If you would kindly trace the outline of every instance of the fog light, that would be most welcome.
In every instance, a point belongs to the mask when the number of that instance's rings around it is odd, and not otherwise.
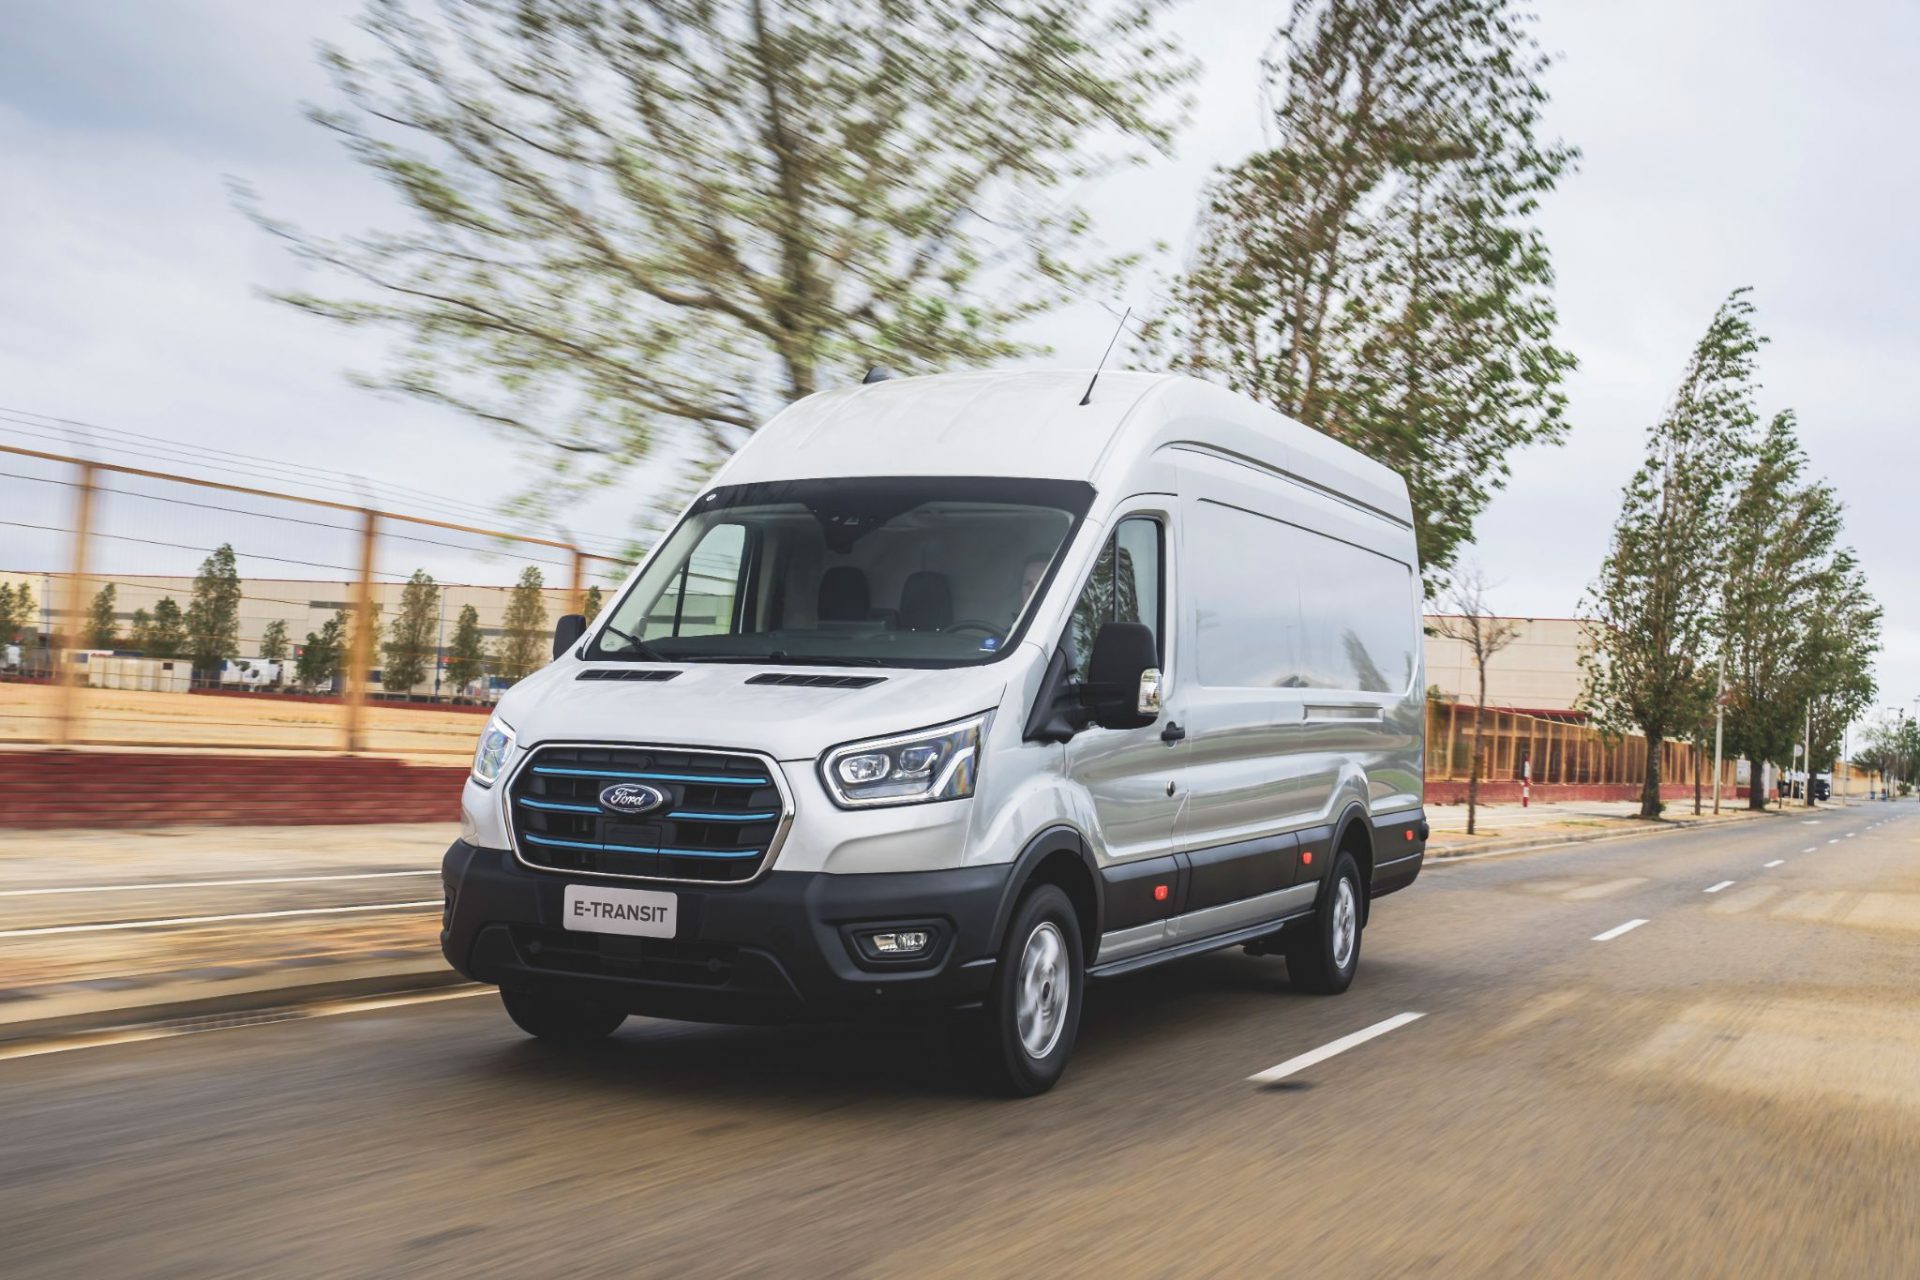
[[[908,956],[925,951],[931,943],[931,934],[923,930],[904,930],[872,935],[872,944],[876,952],[885,955]]]

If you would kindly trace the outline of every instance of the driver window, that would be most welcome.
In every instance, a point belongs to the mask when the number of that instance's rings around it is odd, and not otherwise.
[[[661,593],[646,616],[642,639],[651,640],[665,637],[728,634],[734,630],[735,602],[746,544],[745,528],[738,524],[721,524],[707,531],[667,590]]]
[[[1148,517],[1130,517],[1119,522],[1101,550],[1092,574],[1073,609],[1068,638],[1073,647],[1071,656],[1075,669],[1083,669],[1100,626],[1107,621],[1139,622],[1151,628],[1163,662],[1165,651],[1162,624],[1162,539],[1160,522]]]

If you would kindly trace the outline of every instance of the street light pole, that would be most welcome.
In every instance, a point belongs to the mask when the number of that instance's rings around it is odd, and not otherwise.
[[[1720,653],[1716,679],[1713,802],[1713,812],[1717,817],[1720,813],[1724,714],[1724,676],[1725,654],[1723,645]]]

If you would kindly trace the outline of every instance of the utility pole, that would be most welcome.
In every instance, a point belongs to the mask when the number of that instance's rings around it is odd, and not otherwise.
[[[1724,714],[1724,677],[1725,651],[1722,645],[1716,679],[1714,759],[1713,770],[1713,812],[1717,817],[1720,812]]]
[[[1810,743],[1811,725],[1811,698],[1806,705],[1806,716],[1803,734],[1803,778],[1805,806],[1810,808],[1814,806],[1814,800],[1812,788],[1812,760]]]

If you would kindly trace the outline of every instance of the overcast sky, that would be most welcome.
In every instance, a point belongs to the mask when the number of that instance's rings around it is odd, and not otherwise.
[[[1569,615],[1600,561],[1619,492],[1696,336],[1730,288],[1751,284],[1769,345],[1762,355],[1763,411],[1796,408],[1809,452],[1848,504],[1848,530],[1886,612],[1881,704],[1920,700],[1920,573],[1912,549],[1920,458],[1908,376],[1920,344],[1920,258],[1912,229],[1920,193],[1911,128],[1920,115],[1920,6],[1893,0],[1844,0],[1815,9],[1785,0],[1540,0],[1542,42],[1562,59],[1549,76],[1551,130],[1582,148],[1585,160],[1541,214],[1559,277],[1560,339],[1582,362],[1570,384],[1572,433],[1565,446],[1518,455],[1513,482],[1483,519],[1477,544],[1503,612]],[[250,0],[0,0],[0,405],[368,475],[492,504],[521,482],[513,449],[453,416],[354,389],[342,371],[378,367],[381,345],[258,298],[256,290],[303,280],[288,256],[233,213],[222,184],[229,173],[251,180],[272,210],[324,228],[390,222],[388,198],[298,113],[299,101],[329,96],[311,49],[316,38],[349,39],[350,0],[263,4]],[[1178,159],[1112,178],[1091,195],[1098,228],[1115,249],[1187,243],[1200,182],[1259,143],[1256,61],[1284,4],[1199,0],[1176,12],[1187,43],[1206,68]],[[1108,314],[1092,304],[1052,315],[1037,327],[1063,365],[1091,365],[1112,332]],[[644,477],[575,517],[574,527],[618,534],[648,492]],[[0,526],[8,561],[43,550]]]

